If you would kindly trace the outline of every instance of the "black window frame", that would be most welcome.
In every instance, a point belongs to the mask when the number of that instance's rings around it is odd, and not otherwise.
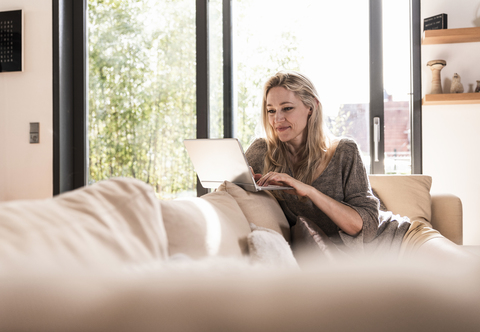
[[[88,111],[88,84],[87,61],[88,57],[87,18],[87,0],[53,0],[53,156],[53,195],[55,195],[87,185],[88,153],[87,117]],[[411,66],[411,94],[410,92],[412,174],[422,174],[422,122],[421,79],[421,24],[420,20],[421,0],[410,0]],[[197,138],[209,138],[209,75],[208,0],[196,0],[197,114]],[[382,0],[369,0],[370,30],[370,133],[373,132],[373,117],[379,117],[383,125],[383,67],[382,34]],[[224,108],[224,137],[234,137],[232,35],[232,11],[231,0],[223,0],[223,38]],[[375,174],[383,173],[384,150],[383,146],[384,130],[381,124],[380,129],[379,162],[374,162],[372,153],[371,172]],[[197,195],[207,192],[197,184]],[[373,135],[370,136],[371,151],[374,151]]]
[[[87,182],[88,158],[87,112],[88,105],[87,100],[88,93],[87,80],[87,31],[86,26],[87,0],[52,0],[53,66],[53,160],[53,194],[55,195],[84,186]]]

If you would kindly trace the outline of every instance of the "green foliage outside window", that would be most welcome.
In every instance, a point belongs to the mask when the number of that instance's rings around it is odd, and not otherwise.
[[[193,169],[183,147],[183,139],[195,137],[196,120],[195,115],[196,88],[195,45],[195,1],[90,0],[88,4],[89,22],[89,144],[90,151],[89,168],[89,183],[113,177],[123,176],[137,178],[153,186],[158,194],[166,198],[175,196],[180,192],[194,192],[196,181]]]
[[[195,195],[196,176],[183,144],[183,139],[196,137],[196,109],[195,0],[88,0],[89,95],[88,135],[89,139],[89,184],[113,177],[130,177],[139,179],[153,186],[160,198],[172,198],[182,195]],[[298,70],[302,57],[296,52],[297,42],[294,32],[283,32],[278,37],[278,47],[274,50],[264,48],[261,41],[251,44],[256,30],[243,27],[234,41],[235,55],[236,131],[245,150],[256,136],[260,124],[261,96],[263,85],[267,77],[282,69]],[[223,104],[221,79],[222,71],[211,67],[212,77],[221,83],[211,81],[212,93],[210,97],[213,119],[211,126],[220,138],[223,131],[223,120],[219,112]],[[252,0],[237,1],[236,23],[242,28],[242,21]],[[221,54],[212,53],[211,57],[221,66]],[[221,24],[221,17],[217,17],[210,23]]]

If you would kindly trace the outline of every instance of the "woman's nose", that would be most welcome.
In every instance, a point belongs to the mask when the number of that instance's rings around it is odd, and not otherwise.
[[[275,122],[280,122],[284,120],[284,115],[282,111],[278,111],[276,112],[275,113]]]

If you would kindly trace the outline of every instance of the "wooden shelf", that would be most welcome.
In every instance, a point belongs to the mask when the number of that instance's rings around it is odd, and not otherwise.
[[[480,27],[475,27],[471,28],[446,29],[436,30],[430,30],[424,31],[422,43],[424,45],[457,43],[480,42]],[[446,93],[442,94],[428,94],[424,96],[422,105],[447,105],[470,104],[480,104],[480,93],[469,93],[451,94]]]
[[[480,93],[460,93],[456,94],[426,94],[423,100],[423,105],[444,105],[467,104],[480,104]]]
[[[428,30],[424,31],[422,43],[424,45],[455,43],[480,42],[480,27],[475,27],[471,28],[446,29],[436,30]]]

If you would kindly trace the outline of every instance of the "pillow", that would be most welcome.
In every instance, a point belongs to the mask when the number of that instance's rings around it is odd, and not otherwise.
[[[248,245],[251,263],[267,266],[283,268],[298,268],[298,265],[294,257],[291,249],[288,243],[281,234],[271,229],[257,226],[253,224],[250,224],[252,231],[248,236]]]
[[[266,191],[254,192],[249,192],[230,182],[226,181],[218,187],[216,191],[223,191],[228,193],[235,199],[249,223],[262,227],[271,229],[283,235],[286,241],[290,242],[290,226],[278,202],[271,194]]]
[[[17,264],[44,266],[50,265],[64,268],[66,265],[101,266],[118,263],[155,261],[167,258],[167,239],[157,199],[152,187],[138,180],[126,178],[118,178],[104,181],[44,200],[34,200],[14,201],[0,204],[0,260],[3,264],[7,261]]]
[[[412,220],[426,221],[430,223],[431,217],[431,198],[430,191],[432,180],[431,176],[421,175],[369,175],[371,187],[379,194],[387,209],[395,214],[406,216]]]
[[[168,239],[168,250],[170,255],[185,254],[195,259],[211,256],[228,256],[241,257],[248,254],[247,236],[250,232],[250,228],[246,218],[234,198],[226,192],[214,192],[201,197],[183,198],[167,201],[160,201],[162,213]]]
[[[305,217],[299,216],[291,231],[292,239],[292,249],[294,256],[297,260],[298,264],[303,267],[313,264],[323,263],[329,261],[334,261],[348,257],[346,253],[340,250],[337,246],[323,231],[320,227]]]

